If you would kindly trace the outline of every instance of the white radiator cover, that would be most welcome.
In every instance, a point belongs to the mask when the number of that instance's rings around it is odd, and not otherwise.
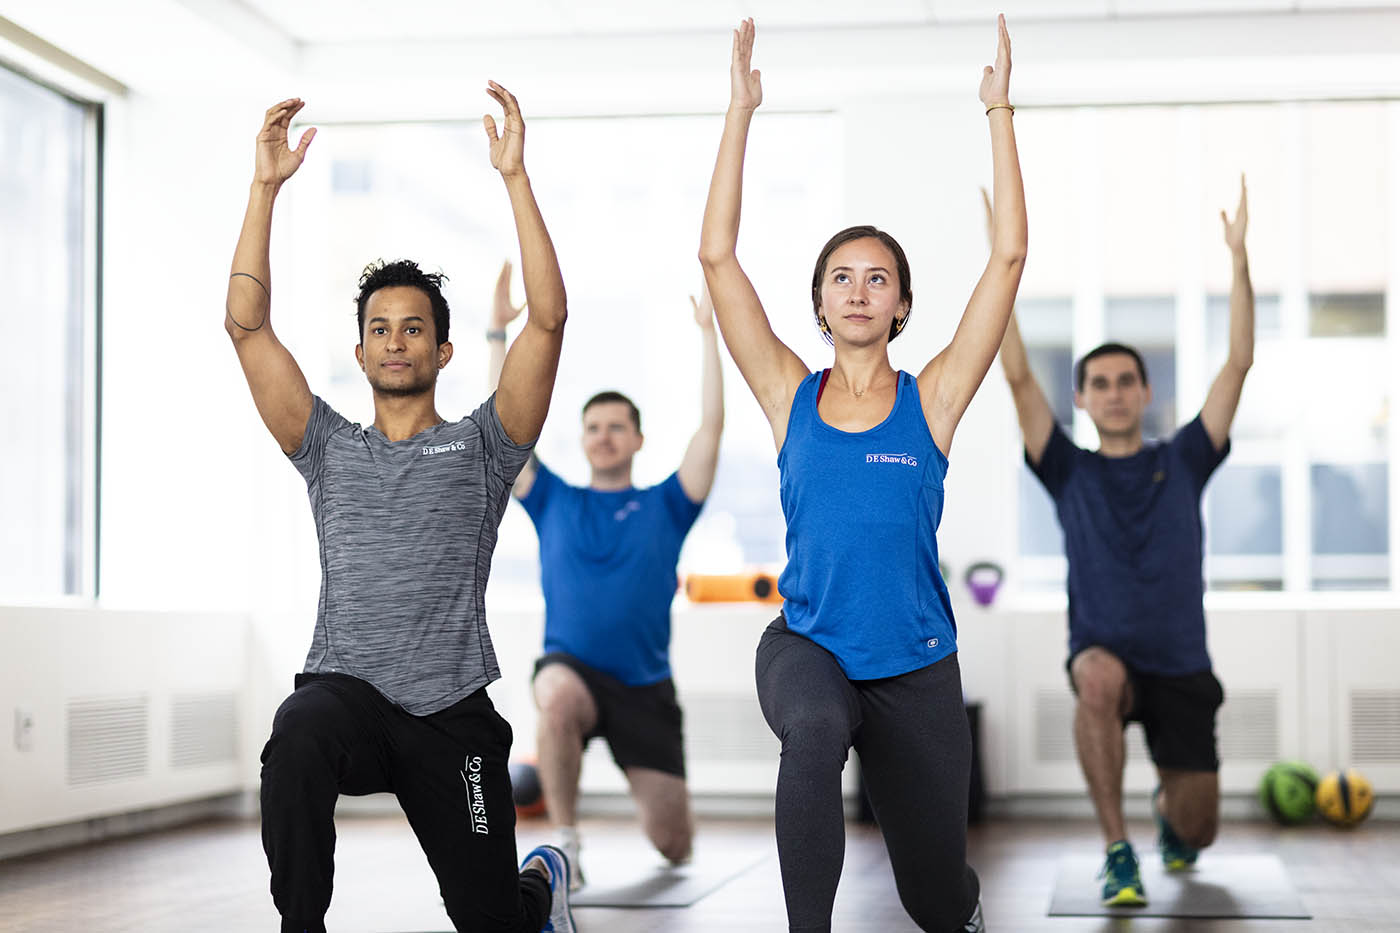
[[[0,743],[0,834],[143,810],[247,789],[247,778],[239,742],[248,702],[248,619],[240,615],[205,613],[156,613],[82,609],[0,608],[0,723],[6,725]],[[25,749],[17,739],[16,710],[24,710],[33,726]]]

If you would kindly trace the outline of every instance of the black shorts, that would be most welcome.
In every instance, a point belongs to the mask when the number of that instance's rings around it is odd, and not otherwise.
[[[1223,687],[1211,670],[1176,676],[1146,674],[1127,667],[1133,700],[1132,706],[1123,720],[1124,725],[1134,721],[1142,723],[1151,759],[1158,768],[1192,771],[1218,772],[1219,766],[1216,732],[1216,713],[1224,698]],[[1072,657],[1066,664],[1067,674],[1073,661]],[[1075,689],[1071,674],[1071,689]]]
[[[584,739],[585,747],[591,738],[602,737],[607,741],[614,760],[620,768],[641,767],[657,770],[685,778],[683,745],[682,712],[677,702],[674,684],[670,678],[645,686],[631,686],[562,652],[550,652],[536,661],[534,677],[548,664],[564,664],[580,676],[593,698],[598,715],[594,728]]]

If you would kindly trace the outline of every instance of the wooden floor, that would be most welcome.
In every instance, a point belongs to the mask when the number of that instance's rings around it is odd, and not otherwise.
[[[1314,920],[1190,921],[1136,917],[1126,920],[1046,917],[1058,859],[1064,854],[1096,851],[1100,847],[1094,827],[1086,822],[993,822],[973,828],[969,857],[981,876],[987,929],[1019,933],[1087,931],[1400,931],[1400,823],[1372,823],[1350,833],[1320,825],[1290,830],[1245,823],[1228,823],[1214,851],[1237,854],[1277,853]],[[277,929],[256,823],[222,821],[0,862],[0,931],[142,931],[148,933]],[[331,931],[420,931],[449,929],[432,877],[406,824],[399,818],[358,816],[339,819],[336,892],[328,922]],[[582,933],[781,931],[787,929],[775,854],[691,907],[654,910],[579,908],[574,915]],[[890,933],[914,929],[898,904],[880,838],[871,828],[852,825],[834,923],[835,930]],[[772,846],[772,822],[702,822],[696,850],[710,852]],[[633,824],[621,820],[585,822],[584,840],[640,839]],[[547,825],[524,821],[518,831],[521,850],[550,839]],[[1141,848],[1150,848],[1151,827],[1137,824],[1131,829]]]

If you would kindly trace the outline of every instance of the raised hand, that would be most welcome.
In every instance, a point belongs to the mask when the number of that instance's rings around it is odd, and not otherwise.
[[[752,55],[755,30],[753,19],[749,18],[744,20],[734,32],[731,62],[731,107],[742,110],[754,110],[761,104],[762,98],[761,78],[759,70],[751,70]]]
[[[1248,218],[1247,203],[1247,195],[1244,176],[1242,173],[1240,181],[1240,195],[1235,217],[1233,221],[1228,218],[1225,211],[1221,210],[1220,215],[1224,230],[1225,241],[1232,251],[1243,250]]]
[[[502,330],[520,314],[527,305],[523,303],[517,307],[513,305],[510,298],[510,291],[512,264],[507,260],[502,267],[495,288],[491,313],[491,330]]]
[[[702,278],[700,297],[698,301],[694,295],[690,296],[696,323],[704,330],[711,330],[715,327],[714,316],[714,309],[707,285]]]
[[[989,107],[1009,104],[1009,82],[1011,67],[1010,40],[1003,15],[998,15],[998,40],[994,65],[984,67],[979,93],[979,97],[985,107]]]
[[[256,138],[255,183],[279,186],[294,174],[303,162],[310,144],[316,133],[316,128],[307,129],[303,134],[296,149],[289,148],[288,139],[289,126],[292,119],[306,104],[301,99],[293,98],[276,104],[266,111],[264,123]]]
[[[489,113],[482,117],[490,145],[490,162],[504,176],[524,174],[523,152],[524,124],[517,101],[514,95],[494,81],[488,81],[487,94],[500,104],[504,112],[504,128],[498,137],[496,120]]]

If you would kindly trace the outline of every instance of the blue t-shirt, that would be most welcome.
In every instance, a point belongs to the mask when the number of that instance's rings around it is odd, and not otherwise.
[[[948,460],[933,441],[920,403],[917,382],[909,373],[900,372],[893,410],[881,424],[862,432],[844,432],[825,423],[816,412],[821,373],[810,374],[799,386],[792,403],[785,440],[778,457],[788,562],[779,580],[788,629],[816,642],[834,655],[848,678],[858,680],[896,676],[931,664],[956,651],[954,620],[947,590],[939,570],[936,533],[941,517]]]
[[[652,488],[602,491],[568,485],[544,466],[538,463],[534,481],[521,503],[534,522],[539,538],[542,587],[546,605],[544,651],[564,652],[633,686],[652,684],[669,678],[670,607],[678,586],[676,568],[683,540],[703,507],[687,498],[676,473]]]
[[[1107,648],[1133,670],[1160,675],[1183,675],[1209,670],[1203,603],[1201,496],[1205,483],[1229,452],[1229,441],[1217,452],[1198,416],[1167,442],[1149,442],[1132,457],[1112,458],[1077,447],[1057,425],[1037,466],[1027,462],[1055,501],[1068,558],[1069,656],[1091,646]]]

